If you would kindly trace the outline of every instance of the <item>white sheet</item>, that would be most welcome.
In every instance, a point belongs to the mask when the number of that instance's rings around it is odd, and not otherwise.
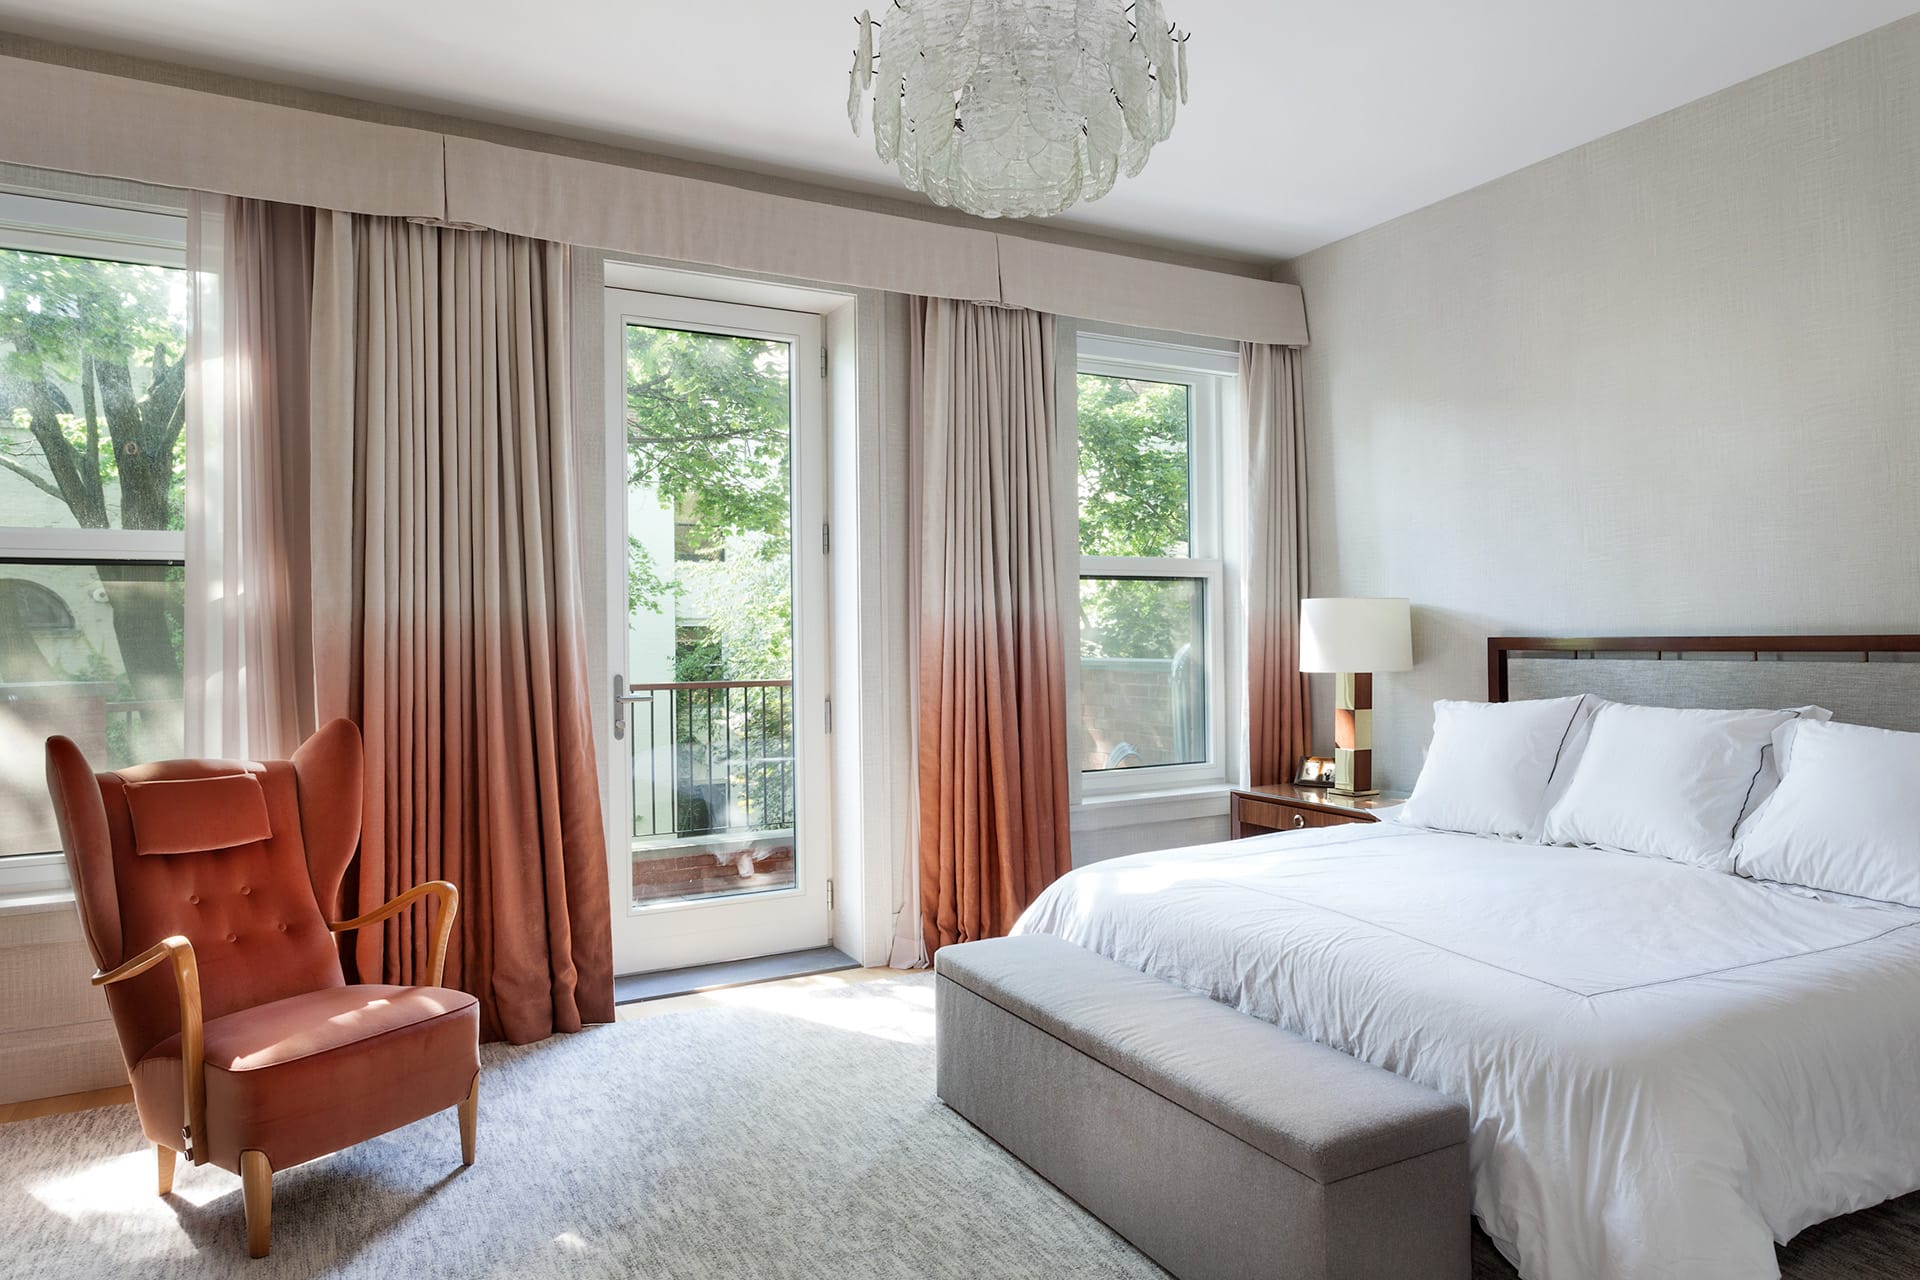
[[[1014,930],[1054,934],[1469,1101],[1476,1216],[1527,1280],[1751,1280],[1779,1275],[1772,1245],[1823,1219],[1920,1188],[1920,910],[1817,900],[1722,873],[1631,854],[1530,845],[1382,825],[1338,827],[1127,857],[1078,869],[1047,889]]]

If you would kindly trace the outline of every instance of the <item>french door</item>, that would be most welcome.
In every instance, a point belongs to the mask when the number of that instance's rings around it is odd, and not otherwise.
[[[821,946],[829,940],[824,524],[825,486],[821,321],[813,315],[610,289],[607,293],[608,503],[611,680],[616,738],[606,764],[616,972],[636,973]]]

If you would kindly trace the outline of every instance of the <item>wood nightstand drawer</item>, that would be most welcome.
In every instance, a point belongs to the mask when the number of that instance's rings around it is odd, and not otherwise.
[[[1321,790],[1282,784],[1233,790],[1230,805],[1230,839],[1276,832],[1378,822],[1374,809],[1397,804],[1402,797],[1388,796],[1341,798]]]
[[[1273,831],[1342,825],[1355,821],[1372,822],[1372,817],[1357,817],[1307,809],[1299,806],[1249,799],[1244,799],[1237,804],[1239,824],[1244,827]]]

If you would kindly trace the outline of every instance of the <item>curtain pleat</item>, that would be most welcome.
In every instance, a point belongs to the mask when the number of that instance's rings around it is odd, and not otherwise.
[[[524,238],[322,211],[317,218],[313,359],[315,616],[337,620],[316,638],[316,679],[322,717],[344,713],[360,723],[366,743],[367,802],[357,899],[363,911],[426,879],[452,879],[464,898],[446,979],[480,997],[484,1036],[521,1043],[613,1018],[610,908],[594,746],[591,736],[569,410],[568,249]],[[426,968],[428,924],[412,914],[359,940],[354,956],[362,980],[412,981]]]
[[[1249,538],[1247,578],[1249,773],[1254,786],[1290,782],[1298,760],[1310,749],[1309,683],[1299,669],[1300,605],[1307,588],[1307,510],[1303,396],[1298,349],[1264,344],[1241,345],[1242,396],[1249,469]]]
[[[242,455],[240,590],[251,614],[241,649],[248,751],[250,756],[285,758],[318,728],[312,693],[312,647],[304,602],[309,598],[306,485],[302,460],[308,449],[312,225],[311,211],[282,204],[238,199],[228,202],[228,370],[236,389],[230,423],[257,414],[244,433],[253,446]]]
[[[1055,538],[1056,427],[1053,317],[1029,311],[926,298],[916,302],[911,346],[917,551],[918,771],[922,925],[928,953],[950,943],[1004,934],[1038,893],[1070,867],[1063,637]]]
[[[307,473],[312,237],[311,211],[262,201],[194,196],[189,260],[195,281],[189,430],[188,609],[186,747],[193,754],[246,759],[286,758],[315,729],[313,657],[308,619]]]

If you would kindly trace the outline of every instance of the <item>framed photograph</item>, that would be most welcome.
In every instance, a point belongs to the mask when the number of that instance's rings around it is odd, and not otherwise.
[[[1296,786],[1331,787],[1335,780],[1335,766],[1332,758],[1309,756],[1301,760],[1295,781]]]

